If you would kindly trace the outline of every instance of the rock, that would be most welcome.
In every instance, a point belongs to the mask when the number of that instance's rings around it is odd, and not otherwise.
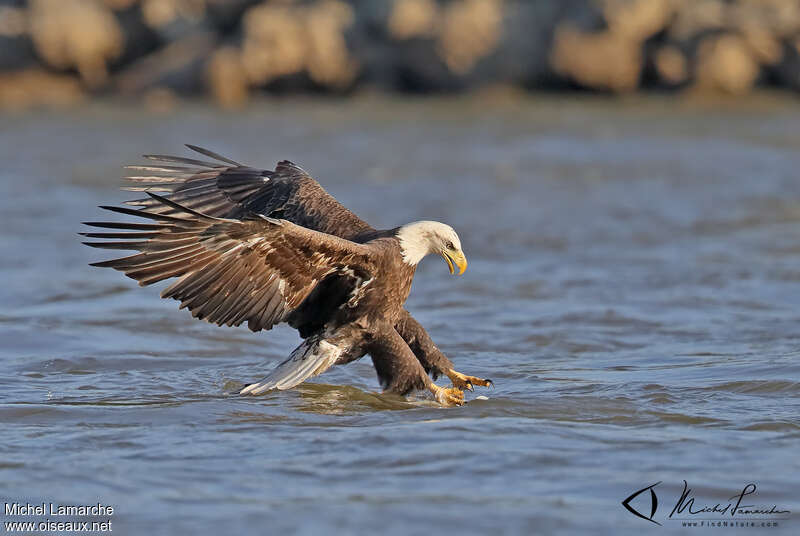
[[[745,33],[756,30],[768,35],[775,40],[783,40],[800,32],[800,2],[793,0],[739,0],[728,5],[727,12],[726,28],[730,30],[735,29]]]
[[[402,40],[413,38],[428,38],[433,37],[439,26],[441,13],[435,0],[395,0],[387,24],[389,33],[393,39]]]
[[[106,81],[108,76],[107,64],[122,53],[124,41],[121,29],[110,9],[104,4],[95,0],[32,0],[30,6],[30,30],[37,53],[48,65],[61,70],[75,68],[87,86],[91,88],[101,87]]]
[[[276,78],[300,72],[305,66],[306,47],[304,23],[293,6],[264,3],[252,8],[245,13],[243,21],[244,41],[242,47],[242,64],[251,84],[256,85],[263,85]]]
[[[22,7],[9,5],[0,5],[0,36],[5,37],[18,37],[28,33],[28,15],[27,10]]]
[[[619,35],[623,35],[632,41],[640,43],[664,29],[668,24],[673,14],[673,4],[671,0],[603,0],[603,14],[610,32]]]
[[[164,37],[144,22],[138,3],[128,8],[115,11],[114,15],[124,34],[124,50],[112,65],[112,69],[126,66],[164,46]]]
[[[724,0],[675,0],[674,17],[668,29],[670,38],[676,41],[687,41],[698,34],[712,30],[717,30],[725,28],[726,12],[726,4]]]
[[[303,73],[320,86],[340,91],[350,86],[358,75],[358,65],[347,46],[344,33],[354,23],[354,11],[350,5],[340,0],[320,0],[308,5],[279,4],[265,3],[254,7],[247,11],[244,17],[244,41],[242,47],[242,63],[251,85],[266,85],[281,77]]]
[[[502,23],[502,34],[495,49],[487,59],[478,62],[472,73],[471,85],[512,84],[522,88],[534,88],[551,87],[559,82],[554,75],[549,59],[555,28],[563,16],[563,2],[505,2],[504,7],[504,19]]]
[[[195,94],[205,88],[205,62],[215,46],[216,37],[211,31],[193,34],[173,42],[138,60],[119,73],[115,79],[115,87],[120,93],[128,95],[139,94],[154,88],[167,88],[183,94]]]
[[[459,76],[470,71],[480,59],[485,57],[495,49],[501,36],[503,16],[503,0],[456,0],[446,5],[442,16],[441,29],[438,38],[437,51],[451,71]]]
[[[387,40],[381,43],[361,44],[360,48],[381,51],[381,55],[358,53],[365,66],[366,77],[394,90],[421,92],[442,91],[456,91],[496,84],[525,84],[540,77],[548,69],[546,60],[549,43],[549,25],[558,6],[551,3],[536,3],[507,0],[455,0],[448,2],[436,2],[432,0],[395,0],[383,24]]]
[[[306,68],[311,78],[315,83],[335,89],[344,89],[351,85],[358,73],[358,64],[349,52],[346,42],[344,33],[354,22],[354,9],[348,4],[338,0],[323,0],[307,10],[307,47]]]
[[[575,28],[568,24],[564,24],[556,30],[551,58],[551,64],[556,72],[586,87],[617,92],[628,92],[634,90],[638,85],[643,63],[641,44],[624,34],[617,34],[609,32],[584,32]]]
[[[645,41],[666,28],[673,15],[673,0],[604,0],[599,3],[606,28],[592,31],[581,30],[571,21],[562,22],[557,28],[553,41],[551,64],[556,72],[585,87],[616,92],[629,92],[638,88],[642,75]],[[660,61],[672,77],[678,77],[680,67],[675,56],[670,57],[668,52]]]
[[[214,52],[206,68],[206,74],[210,90],[217,103],[226,108],[235,108],[243,106],[248,98],[248,78],[241,61],[241,52],[233,46],[227,46],[219,49]]]
[[[29,31],[28,13],[26,9],[22,7],[9,5],[0,5],[0,71],[10,71],[19,70],[34,65],[36,61],[33,45]]]
[[[759,65],[745,40],[740,36],[732,34],[722,34],[708,37],[701,42],[698,48],[695,69],[696,89],[703,91],[717,91],[732,94],[742,94],[751,90],[760,72]]]
[[[120,11],[128,9],[137,4],[141,0],[102,0],[103,3],[113,10]]]
[[[207,17],[207,9],[204,1],[198,0],[142,0],[140,12],[143,23],[160,38],[162,42],[167,43],[180,40],[190,35],[212,30],[213,24]]]
[[[671,86],[675,86],[685,83],[689,77],[689,67],[687,59],[682,50],[676,46],[672,45],[665,45],[657,49],[655,54],[654,61],[660,81],[666,85]]]
[[[73,76],[49,73],[41,69],[35,68],[16,72],[0,74],[0,108],[18,110],[41,107],[61,108],[74,105],[82,101],[85,96],[79,80]]]
[[[153,28],[163,28],[174,23],[180,19],[187,19],[193,21],[201,20],[205,14],[205,4],[202,2],[188,2],[180,0],[142,0],[141,5],[141,11],[145,22]]]
[[[214,1],[206,3],[207,18],[211,25],[224,37],[228,37],[238,31],[240,24],[245,12],[251,7],[259,1],[257,0],[225,0],[224,2]]]
[[[800,91],[800,38],[791,42],[785,43],[781,61],[770,70],[775,79],[781,86]]]
[[[746,25],[742,30],[742,36],[754,56],[761,64],[770,65],[775,65],[782,59],[783,53],[783,47],[780,41],[766,28],[754,25]]]

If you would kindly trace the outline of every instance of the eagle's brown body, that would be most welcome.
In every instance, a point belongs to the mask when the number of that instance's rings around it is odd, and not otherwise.
[[[397,229],[377,231],[339,203],[302,169],[287,161],[280,162],[273,171],[250,168],[200,148],[189,147],[219,162],[208,162],[170,156],[147,156],[160,164],[130,167],[158,174],[128,178],[134,190],[146,190],[150,197],[129,202],[138,209],[107,207],[103,208],[148,219],[154,223],[95,222],[90,225],[126,231],[85,234],[94,238],[125,240],[88,243],[96,247],[139,250],[139,254],[94,264],[119,269],[144,285],[171,278],[179,278],[163,291],[161,296],[176,299],[196,317],[222,325],[247,324],[255,332],[285,321],[297,329],[304,341],[287,360],[261,382],[242,391],[257,393],[273,388],[288,388],[330,367],[370,354],[384,389],[401,394],[431,386],[428,375],[447,374],[454,381],[480,380],[454,372],[450,361],[438,350],[422,327],[402,308],[409,294],[416,266],[405,261]]]

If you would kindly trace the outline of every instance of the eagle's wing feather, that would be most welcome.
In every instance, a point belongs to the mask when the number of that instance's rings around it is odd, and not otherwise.
[[[297,309],[320,281],[340,270],[348,271],[354,266],[367,273],[374,269],[371,247],[301,227],[288,221],[259,216],[239,220],[213,217],[155,194],[149,194],[152,200],[173,210],[169,213],[118,207],[102,207],[109,210],[153,220],[150,224],[94,222],[89,225],[132,232],[86,233],[89,237],[107,240],[86,244],[98,248],[139,250],[138,254],[93,264],[118,269],[144,286],[170,278],[179,278],[162,292],[162,297],[176,299],[196,317],[222,325],[238,325],[246,321],[251,330],[270,329],[274,324],[284,321],[293,310]]]
[[[228,218],[240,218],[249,213],[255,213],[287,220],[310,229],[350,239],[359,234],[373,229],[324,190],[321,185],[298,166],[286,160],[279,162],[273,171],[244,166],[230,159],[196,146],[186,145],[191,149],[219,162],[208,162],[180,157],[161,155],[146,155],[147,158],[160,163],[152,165],[128,166],[131,170],[148,172],[153,174],[126,177],[130,184],[126,189],[136,191],[156,191],[185,207],[195,209],[209,216]],[[127,203],[153,213],[173,214],[176,209],[150,198],[132,200]]]

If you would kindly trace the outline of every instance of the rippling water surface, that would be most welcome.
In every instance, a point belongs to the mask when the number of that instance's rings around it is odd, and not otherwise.
[[[723,502],[750,482],[758,484],[755,504],[776,504],[794,513],[770,533],[800,531],[800,111],[793,103],[751,102],[742,107],[678,105],[671,101],[455,100],[389,101],[368,99],[357,101],[278,101],[230,114],[188,105],[164,117],[108,104],[65,113],[0,118],[0,270],[0,423],[0,496],[16,501],[114,505],[115,532],[125,534],[355,533],[428,534],[443,531],[492,534],[600,532],[622,534],[685,532],[666,518],[687,479],[701,502]],[[296,332],[283,328],[259,334],[207,325],[116,272],[86,266],[108,256],[79,244],[80,221],[99,219],[98,204],[118,203],[131,196],[117,190],[122,165],[147,152],[181,153],[183,141],[203,145],[250,165],[270,167],[287,157],[311,171],[338,199],[379,228],[419,219],[445,220],[459,231],[471,267],[462,278],[451,277],[440,259],[427,259],[419,270],[408,306],[461,371],[494,379],[496,389],[471,393],[465,407],[441,410],[428,400],[382,396],[369,359],[334,370],[294,390],[254,398],[235,395],[243,383],[259,378],[297,344]],[[659,527],[633,516],[619,504],[626,496],[657,481]]]

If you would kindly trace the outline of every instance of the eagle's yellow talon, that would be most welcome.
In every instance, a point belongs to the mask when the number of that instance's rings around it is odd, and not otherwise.
[[[493,387],[493,382],[490,380],[484,379],[477,377],[464,375],[451,368],[446,374],[453,384],[453,386],[459,389],[473,391],[475,385],[486,387]]]
[[[462,390],[456,387],[448,388],[444,388],[432,383],[430,389],[437,401],[442,405],[447,407],[454,406],[460,406],[464,404],[464,394]]]

